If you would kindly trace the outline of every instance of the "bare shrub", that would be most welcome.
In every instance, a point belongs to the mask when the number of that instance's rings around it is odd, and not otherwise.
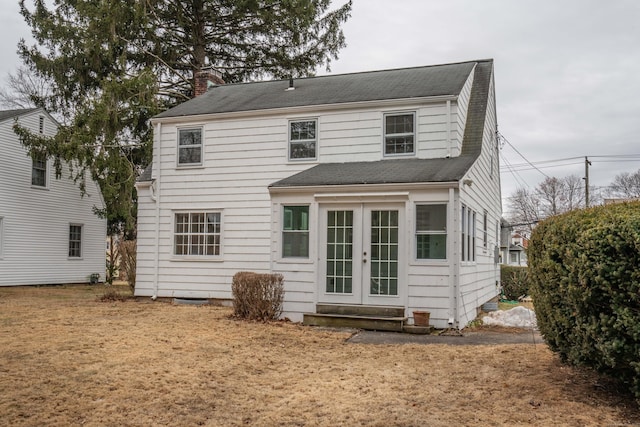
[[[234,310],[234,316],[246,319],[266,321],[278,319],[282,313],[284,294],[283,276],[279,274],[262,274],[251,272],[239,272],[234,275],[232,283],[232,290]]]
[[[132,292],[134,292],[136,280],[136,262],[137,258],[136,245],[136,240],[128,240],[120,243],[119,247],[120,257],[120,268],[124,273]]]

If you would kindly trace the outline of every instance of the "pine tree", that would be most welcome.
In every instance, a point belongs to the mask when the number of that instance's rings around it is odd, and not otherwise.
[[[136,206],[135,179],[150,160],[152,135],[148,119],[159,112],[190,99],[194,93],[194,75],[206,66],[217,68],[226,82],[241,82],[256,78],[312,75],[319,66],[326,65],[327,69],[345,43],[340,25],[348,19],[351,9],[351,0],[335,10],[329,10],[331,0],[99,0],[56,0],[54,8],[48,8],[44,0],[36,0],[29,6],[21,0],[21,14],[31,28],[36,44],[32,46],[21,40],[19,50],[25,66],[51,85],[51,93],[43,103],[61,123],[59,131],[52,140],[29,133],[26,129],[14,126],[24,145],[32,152],[52,157],[59,176],[63,160],[72,166],[72,176],[82,188],[83,179],[88,172],[99,183],[107,209],[100,213],[108,218],[109,234],[124,230],[135,231]]]

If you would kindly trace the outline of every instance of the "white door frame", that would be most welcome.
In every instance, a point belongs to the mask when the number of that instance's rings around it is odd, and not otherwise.
[[[405,208],[405,202],[364,202],[346,203],[328,203],[319,205],[318,250],[318,302],[327,303],[400,306],[404,306],[408,287],[406,274],[407,254],[407,243]],[[397,238],[397,295],[372,295],[370,291],[372,254],[371,223],[372,211],[392,210],[398,212]],[[332,255],[328,261],[328,212],[349,211],[353,213],[351,222],[352,238],[350,244],[338,245],[343,247],[350,246],[351,276],[351,286],[348,292],[327,292],[327,267],[330,262],[336,263],[336,249],[332,246]],[[329,286],[335,289],[344,289],[342,277],[335,277]],[[344,273],[348,269],[347,262],[343,262],[339,272],[334,270],[334,274]],[[343,249],[338,258],[342,257],[347,249]],[[335,264],[330,264],[331,269],[337,269]]]

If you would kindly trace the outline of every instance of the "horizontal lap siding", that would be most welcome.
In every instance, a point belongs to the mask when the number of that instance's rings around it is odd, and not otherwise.
[[[368,108],[303,115],[275,115],[265,118],[230,118],[176,125],[165,123],[161,125],[160,150],[157,134],[154,149],[154,176],[160,175],[159,269],[154,268],[156,245],[155,235],[156,205],[148,196],[140,197],[138,284],[138,295],[151,295],[154,290],[154,281],[157,272],[159,296],[197,296],[215,298],[231,298],[230,281],[237,271],[248,270],[263,272],[273,271],[284,274],[286,292],[285,315],[300,320],[302,312],[314,310],[317,279],[316,263],[278,262],[280,239],[280,205],[272,206],[268,185],[322,162],[376,161],[383,158],[383,110]],[[208,261],[178,261],[173,254],[173,216],[176,211],[199,211],[221,209],[223,225],[223,254],[219,259]],[[416,111],[417,156],[422,158],[443,157],[447,154],[447,103],[415,105],[389,111]],[[288,162],[288,120],[316,118],[318,122],[318,159],[313,161]],[[203,167],[176,168],[177,144],[177,129],[201,126],[204,130]],[[315,254],[317,242],[316,229],[311,225],[311,251]],[[416,301],[424,297],[417,291]],[[430,274],[425,270],[418,274]]]
[[[452,122],[453,122],[451,135],[453,148],[452,153],[453,157],[459,155],[462,148],[462,144],[467,117],[468,107],[472,86],[473,86],[474,72],[472,72],[465,83],[457,101],[452,103]]]
[[[0,140],[4,159],[3,168],[0,172],[0,215],[3,219],[2,252],[0,259],[0,286],[89,282],[91,273],[99,273],[101,280],[105,278],[106,221],[97,217],[93,212],[94,206],[101,209],[103,205],[99,190],[93,181],[87,179],[86,194],[83,198],[79,188],[70,178],[68,169],[64,167],[61,179],[56,179],[52,161],[48,161],[47,178],[47,188],[32,188],[31,183],[31,161],[12,130],[13,119],[0,123]],[[69,229],[70,223],[83,225],[82,259],[68,259]],[[38,131],[40,112],[36,112],[20,117],[20,123],[34,131]],[[55,134],[55,124],[45,115],[45,134],[51,136]]]
[[[494,262],[494,248],[499,245],[499,232],[495,229],[502,213],[501,205],[499,168],[496,149],[496,126],[494,87],[492,82],[489,91],[489,99],[485,124],[482,153],[465,177],[473,181],[472,186],[464,186],[461,192],[461,202],[476,211],[476,227],[477,231],[476,248],[477,262],[471,266],[462,265],[460,272],[460,299],[458,303],[462,324],[475,319],[477,308],[498,294],[496,283],[499,279],[499,265]],[[483,216],[485,209],[488,214],[488,221],[487,248],[483,248]],[[492,168],[491,161],[492,155],[494,159]]]

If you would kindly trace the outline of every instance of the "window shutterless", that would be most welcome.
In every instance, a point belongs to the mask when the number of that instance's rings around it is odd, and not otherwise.
[[[447,249],[446,245],[447,239],[447,231],[446,227],[447,221],[447,204],[431,204],[427,205],[416,205],[416,259],[446,259],[447,255]]]
[[[221,243],[221,212],[188,212],[188,213],[175,213],[174,244],[174,254],[181,256],[216,256],[220,255]]]
[[[309,120],[289,121],[289,160],[310,160],[317,158],[317,119],[311,119]]]
[[[403,113],[385,114],[384,119],[384,155],[398,155],[415,154],[415,112]]]
[[[193,165],[198,165],[202,164],[202,149],[203,145],[202,140],[202,128],[188,128],[178,130],[178,166]]]
[[[309,255],[309,206],[283,206],[282,247],[282,258],[295,257],[307,258]]]

